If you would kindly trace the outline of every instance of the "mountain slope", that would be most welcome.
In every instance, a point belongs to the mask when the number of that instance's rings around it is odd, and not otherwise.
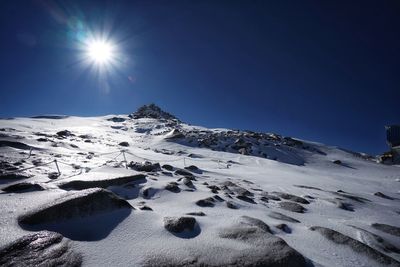
[[[147,106],[132,115],[115,115],[88,118],[43,116],[34,118],[18,118],[0,121],[0,140],[1,182],[4,193],[0,195],[1,214],[0,218],[1,232],[0,245],[6,246],[21,237],[43,230],[59,232],[68,240],[70,249],[81,255],[83,265],[96,266],[179,265],[240,266],[261,264],[269,266],[399,266],[400,256],[399,222],[400,202],[400,173],[398,167],[378,164],[371,157],[312,142],[271,134],[205,128],[186,124],[155,106]],[[99,186],[103,191],[92,191]]]

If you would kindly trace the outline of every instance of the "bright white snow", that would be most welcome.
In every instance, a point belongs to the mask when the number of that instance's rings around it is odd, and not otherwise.
[[[153,254],[163,254],[179,258],[190,256],[191,250],[203,253],[204,257],[215,257],[214,248],[220,246],[230,247],[238,249],[245,245],[217,237],[219,229],[230,224],[240,216],[245,215],[260,219],[270,226],[275,235],[279,236],[316,266],[380,266],[377,262],[342,245],[336,244],[308,228],[312,226],[323,226],[340,232],[373,247],[375,243],[352,225],[374,233],[400,248],[400,238],[370,227],[372,223],[382,223],[400,227],[400,169],[395,166],[385,166],[356,154],[321,144],[301,141],[312,149],[304,150],[286,146],[267,146],[264,151],[269,155],[277,155],[276,161],[272,158],[213,150],[184,142],[164,139],[175,127],[168,125],[169,121],[149,118],[131,119],[124,115],[88,118],[72,117],[58,119],[20,118],[0,121],[0,140],[18,142],[34,147],[31,157],[28,150],[2,145],[0,149],[0,160],[11,164],[23,160],[21,168],[32,167],[32,161],[47,163],[56,159],[62,174],[56,179],[48,179],[48,173],[57,172],[55,163],[30,169],[23,172],[34,176],[24,180],[0,180],[1,188],[22,181],[40,182],[47,190],[34,192],[0,194],[0,245],[3,246],[31,232],[21,229],[16,218],[28,211],[41,206],[67,192],[58,188],[60,184],[73,180],[90,180],[115,178],[139,173],[125,168],[124,155],[127,161],[149,161],[181,168],[191,165],[199,167],[203,172],[196,175],[195,190],[191,191],[179,181],[180,193],[174,193],[164,189],[167,183],[176,182],[180,175],[169,176],[161,172],[148,174],[146,183],[136,184],[135,188],[112,186],[110,190],[126,199],[135,209],[104,238],[96,241],[72,241],[73,249],[82,254],[84,266],[138,266]],[[214,195],[204,183],[219,185],[227,181],[231,181],[253,193],[256,205],[236,198],[228,199],[224,194],[219,196],[235,203],[240,209],[228,209],[224,202],[215,201],[215,207],[199,207],[194,202]],[[174,236],[163,228],[163,216],[179,216],[201,210],[206,216],[195,216],[201,231],[196,237],[187,239]],[[312,203],[303,206],[308,210],[304,213],[296,213],[281,209],[278,201],[262,202],[260,198],[262,192],[283,192],[306,198]],[[292,223],[274,219],[267,215],[274,210],[296,219],[301,223]],[[228,129],[210,129],[182,124],[182,131],[200,130],[215,132],[224,132]],[[369,201],[360,202],[335,194],[338,189]],[[334,201],[336,197],[351,205],[354,212],[338,208]],[[98,228],[107,217],[100,216],[84,221]],[[280,223],[287,223],[293,232],[286,233],[274,227]],[[54,135],[61,130],[69,130],[74,135],[59,138]],[[143,198],[143,189],[150,187],[154,189],[150,198]],[[379,250],[385,254],[400,262],[400,254]],[[393,200],[375,196],[376,191],[391,196]],[[153,211],[140,210],[143,200]],[[118,146],[122,142],[129,142],[129,147]],[[111,121],[115,117],[122,118],[126,121]],[[299,185],[318,188],[322,190],[299,187]],[[333,164],[333,160],[340,160],[343,164]]]

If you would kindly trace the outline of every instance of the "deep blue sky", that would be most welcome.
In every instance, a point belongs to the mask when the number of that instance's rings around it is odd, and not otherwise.
[[[130,113],[141,105],[153,102],[187,122],[198,125],[274,132],[375,154],[386,150],[384,124],[400,123],[400,1],[297,1],[165,1],[12,1],[0,2],[0,117],[27,116],[42,114],[66,114],[84,116]],[[99,76],[78,61],[82,55],[76,39],[76,21],[94,33],[105,32],[110,33],[113,41],[119,45],[121,64],[106,76]]]

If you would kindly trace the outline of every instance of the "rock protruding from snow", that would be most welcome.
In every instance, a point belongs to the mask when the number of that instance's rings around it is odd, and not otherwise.
[[[372,227],[386,233],[396,236],[400,237],[400,227],[390,225],[386,224],[378,223],[374,223],[373,222]]]
[[[306,266],[306,262],[303,256],[291,247],[282,239],[271,234],[269,226],[262,221],[258,219],[246,216],[242,216],[239,223],[230,227],[223,229],[220,234],[220,238],[226,238],[249,244],[251,247],[247,249],[237,250],[238,251],[232,250],[229,260],[230,262],[226,265],[235,266]]]
[[[161,170],[161,167],[159,163],[153,163],[148,161],[140,162],[142,163],[138,162],[131,161],[128,166],[130,168],[137,171],[146,172],[156,172]]]
[[[168,140],[172,140],[177,139],[184,138],[185,136],[181,131],[177,129],[174,129],[172,130],[168,133],[166,134],[164,138]]]
[[[176,233],[180,233],[186,230],[191,231],[193,230],[196,223],[196,219],[193,217],[164,217],[164,226],[168,231]]]
[[[329,240],[337,244],[345,245],[349,247],[354,251],[358,253],[364,254],[372,260],[376,261],[381,264],[384,264],[390,266],[400,266],[400,262],[398,262],[392,258],[384,254],[361,242],[334,230],[324,227],[314,226],[310,228],[310,230],[319,232],[322,235]]]
[[[47,231],[43,231],[25,236],[17,240],[0,250],[0,265],[5,266],[81,266],[82,262],[82,258],[81,255],[71,250],[68,241],[60,234]]]
[[[278,212],[272,212],[267,215],[272,218],[277,220],[281,220],[294,223],[300,223],[300,221],[298,221],[298,220],[291,217]]]
[[[135,175],[120,177],[112,179],[96,180],[76,180],[64,183],[58,186],[62,189],[69,190],[71,189],[74,190],[81,190],[98,187],[99,188],[107,188],[111,186],[118,186],[126,184],[135,182],[136,183],[142,183],[146,182],[146,176],[142,174],[139,174]]]
[[[150,105],[145,105],[141,107],[134,113],[129,116],[134,119],[147,118],[159,119],[174,120],[179,121],[179,119],[173,115],[169,113],[162,110],[161,108],[154,104],[148,104]]]
[[[216,244],[212,243],[210,245],[202,247],[193,247],[188,244],[181,253],[175,253],[175,255],[160,253],[162,254],[152,253],[142,265],[146,266],[224,266],[238,267],[247,266],[263,266],[286,267],[291,266],[302,267],[306,266],[306,260],[302,255],[291,247],[282,239],[270,233],[270,227],[259,219],[246,216],[242,216],[232,225],[219,230],[219,236],[222,240]]]
[[[41,191],[45,190],[42,185],[38,184],[39,183],[27,182],[20,182],[22,183],[18,183],[10,185],[6,187],[2,188],[2,191],[9,193],[20,193],[36,191]]]
[[[298,213],[304,213],[306,209],[302,206],[294,202],[280,202],[279,205],[282,209]]]
[[[85,217],[100,213],[121,209],[123,208],[128,209],[132,209],[132,206],[128,202],[107,190],[97,188],[71,193],[70,193],[44,206],[30,212],[19,217],[18,220],[21,225],[33,225],[54,222],[58,222],[79,217]]]
[[[276,195],[286,200],[288,200],[296,202],[303,204],[309,204],[311,203],[307,200],[301,197],[294,195],[286,193],[280,192],[272,192]]]
[[[215,205],[215,200],[213,198],[209,197],[210,198],[207,198],[196,201],[196,205],[200,206],[201,207],[214,207]]]

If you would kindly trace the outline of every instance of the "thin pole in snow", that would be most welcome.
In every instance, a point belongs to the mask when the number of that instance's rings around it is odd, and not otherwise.
[[[123,158],[124,156],[125,165],[126,169],[128,169],[127,160],[126,159],[125,152],[126,151],[122,150]]]
[[[61,173],[56,159],[55,158],[54,162],[56,166],[59,176],[61,175]]]
[[[27,158],[28,159],[31,157],[32,151],[33,150],[31,146],[30,149],[29,154]]]

